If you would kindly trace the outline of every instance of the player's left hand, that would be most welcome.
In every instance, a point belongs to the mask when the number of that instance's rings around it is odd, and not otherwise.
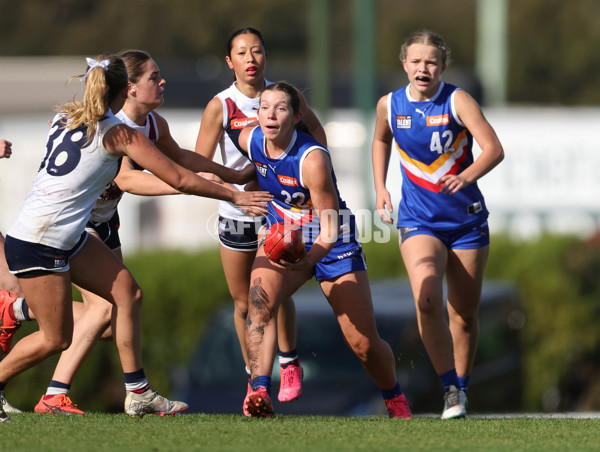
[[[469,185],[461,175],[445,175],[439,179],[436,185],[441,187],[439,192],[446,194],[454,194],[463,188]]]

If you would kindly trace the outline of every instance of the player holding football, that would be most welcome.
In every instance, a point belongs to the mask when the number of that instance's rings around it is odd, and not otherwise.
[[[408,85],[381,98],[377,105],[377,117],[372,150],[377,209],[383,220],[393,222],[384,209],[393,210],[390,195],[385,185],[391,149],[393,141],[400,156],[402,176],[402,198],[398,212],[398,226],[400,234],[400,249],[410,280],[415,301],[419,328],[423,342],[444,390],[444,405],[442,419],[466,417],[466,395],[478,339],[478,309],[484,269],[489,249],[488,213],[476,181],[499,163],[504,155],[500,142],[475,100],[464,91],[440,80],[448,59],[448,50],[442,37],[428,31],[414,33],[403,45],[400,57],[409,80]],[[448,290],[447,307],[450,324],[446,322],[443,303],[443,280],[445,274]],[[481,147],[482,154],[474,161],[472,152],[473,137]]]
[[[234,83],[228,88],[216,95],[207,105],[203,114],[195,150],[211,160],[219,145],[223,164],[232,168],[239,169],[251,167],[249,160],[239,147],[238,136],[245,125],[256,120],[260,93],[269,83],[264,76],[267,56],[262,35],[257,29],[244,28],[234,32],[228,40],[226,62],[234,74]],[[234,302],[234,323],[248,373],[249,365],[244,336],[245,324],[248,311],[248,291],[250,284],[250,273],[258,246],[257,233],[266,219],[252,217],[231,203],[221,202],[219,206],[219,246],[223,269],[230,293]],[[303,372],[296,350],[296,332],[295,307],[292,299],[287,299],[282,302],[278,317],[278,339],[281,382],[278,401],[289,402],[298,399],[302,393],[302,383]],[[301,108],[306,124],[313,135],[325,144],[325,134],[320,122],[301,96]],[[235,190],[244,190],[243,185],[234,185]],[[248,393],[252,388],[248,385]]]
[[[308,253],[296,263],[274,263],[266,257],[264,247],[259,248],[252,270],[248,318],[246,324],[246,340],[252,376],[252,391],[244,400],[244,409],[254,417],[273,417],[274,413],[270,396],[271,372],[277,333],[276,316],[280,304],[312,277],[316,277],[337,318],[346,342],[381,391],[390,417],[407,419],[411,417],[410,409],[396,379],[393,353],[388,344],[380,338],[376,326],[366,267],[360,243],[356,240],[356,228],[354,216],[339,196],[329,154],[325,147],[309,135],[296,129],[302,117],[298,91],[289,84],[281,82],[267,86],[261,95],[258,116],[260,126],[246,127],[239,136],[239,144],[248,154],[256,168],[260,189],[271,192],[275,198],[269,204],[268,223],[281,222],[292,223],[302,227]]]

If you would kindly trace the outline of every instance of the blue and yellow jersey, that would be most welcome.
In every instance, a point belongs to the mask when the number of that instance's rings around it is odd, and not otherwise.
[[[448,230],[470,225],[485,219],[488,214],[483,197],[476,183],[470,185],[453,194],[442,194],[437,183],[442,176],[449,174],[459,174],[474,162],[472,153],[473,137],[457,116],[454,104],[454,95],[458,87],[442,82],[436,95],[426,101],[415,101],[410,94],[408,86],[388,94],[388,122],[393,134],[395,149],[399,152],[403,180],[401,192],[402,196],[398,212],[398,227],[415,227],[421,225],[437,230]]]

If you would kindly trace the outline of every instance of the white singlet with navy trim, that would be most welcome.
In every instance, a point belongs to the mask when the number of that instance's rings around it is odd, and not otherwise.
[[[234,82],[231,86],[215,96],[220,99],[223,109],[223,119],[222,126],[224,131],[219,142],[223,165],[236,170],[240,170],[246,167],[250,162],[246,154],[239,146],[239,134],[246,125],[257,120],[257,115],[260,98],[249,98],[239,90]],[[248,216],[243,210],[234,204],[226,201],[219,201],[219,214],[223,217],[243,221],[256,222],[261,220],[260,218]],[[244,190],[243,185],[231,185],[240,191]],[[273,83],[265,80],[267,86]]]
[[[60,115],[55,116],[48,134],[47,151],[35,178],[31,189],[7,234],[19,240],[41,244],[64,250],[72,249],[80,240],[98,197],[118,172],[120,157],[109,153],[103,145],[104,136],[113,127],[122,123],[110,111],[97,125],[96,131],[90,143],[83,147],[87,139],[85,126],[72,130],[62,127],[59,121]]]
[[[117,210],[118,204],[123,196],[123,192],[113,180],[107,186],[103,193],[99,196],[95,206],[92,212],[91,221],[95,223],[103,223],[108,221],[113,217]],[[141,126],[137,124],[126,115],[122,109],[116,115],[117,118],[130,127],[141,132],[154,143],[158,140],[158,129],[154,115],[151,111],[146,118],[145,125]]]

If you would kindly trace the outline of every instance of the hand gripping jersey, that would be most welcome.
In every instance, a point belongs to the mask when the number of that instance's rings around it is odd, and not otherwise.
[[[49,131],[46,152],[34,181],[32,189],[26,197],[16,219],[6,234],[27,242],[41,244],[64,250],[72,249],[79,241],[98,197],[118,172],[120,157],[111,154],[104,148],[103,141],[105,134],[113,127],[121,123],[110,111],[99,123],[91,142],[83,147],[86,141],[86,127],[80,127],[74,130],[63,127],[59,121],[59,115],[55,116]]]
[[[395,145],[400,155],[401,171],[403,179],[398,217],[398,227],[410,227],[425,226],[434,230],[449,230],[471,225],[486,219],[488,214],[483,197],[475,182],[454,194],[442,194],[436,184],[443,175],[450,174],[459,174],[473,163],[472,145],[474,139],[457,116],[454,104],[454,94],[460,88],[442,82],[438,91],[432,98],[426,101],[415,101],[410,94],[408,86],[388,94],[388,122],[393,134]]]
[[[219,143],[223,165],[236,170],[240,170],[244,168],[250,163],[246,154],[239,146],[239,134],[246,125],[257,120],[257,114],[260,98],[250,98],[246,96],[239,90],[235,82],[229,87],[215,96],[220,99],[223,109],[223,121],[222,125],[224,132],[221,137]],[[248,216],[243,210],[234,204],[226,201],[219,201],[219,214],[223,217],[240,221],[259,222],[260,218]],[[231,185],[240,191],[244,190],[243,185]],[[265,81],[267,86],[272,82]]]
[[[113,180],[107,186],[103,193],[98,198],[96,204],[92,212],[91,221],[95,223],[103,223],[109,221],[117,211],[118,204],[123,196],[123,192]],[[159,137],[157,124],[153,113],[151,111],[147,116],[145,125],[139,126],[132,120],[122,110],[117,113],[116,117],[125,124],[132,128],[141,132],[155,144]]]
[[[264,148],[264,135],[259,127],[255,127],[252,131],[248,140],[249,155],[256,168],[258,181],[262,190],[270,192],[275,198],[268,204],[268,224],[284,221],[301,226],[308,250],[320,232],[319,219],[316,212],[313,208],[309,190],[304,185],[302,175],[302,167],[304,160],[309,153],[315,150],[328,151],[309,135],[296,130],[286,151],[279,158],[271,158],[266,156]],[[336,189],[336,195],[338,199],[340,220],[340,234],[333,251],[337,252],[340,260],[344,252],[357,249],[356,234],[355,218],[339,195],[335,175],[332,168],[332,176]]]

